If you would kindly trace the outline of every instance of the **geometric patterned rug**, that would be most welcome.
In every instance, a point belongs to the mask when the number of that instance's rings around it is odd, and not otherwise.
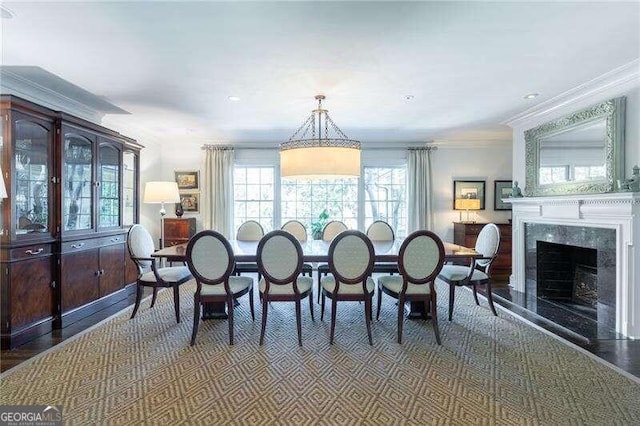
[[[640,418],[640,384],[503,311],[495,318],[483,301],[476,307],[469,291],[458,289],[453,322],[446,321],[447,287],[438,284],[438,309],[442,346],[437,346],[430,322],[406,320],[402,346],[396,343],[396,305],[384,294],[381,320],[372,322],[374,346],[368,345],[362,304],[339,303],[334,346],[329,346],[329,304],[323,323],[319,319],[319,306],[315,305],[316,322],[311,322],[306,301],[303,305],[303,348],[297,345],[293,303],[271,303],[264,346],[259,347],[260,307],[256,302],[256,322],[251,322],[247,297],[243,297],[235,311],[235,346],[229,346],[227,321],[202,321],[194,348],[189,345],[192,323],[194,285],[181,286],[181,325],[175,322],[170,291],[160,292],[155,309],[149,310],[149,299],[143,302],[135,320],[129,320],[131,307],[78,337],[4,373],[0,381],[0,404],[62,405],[64,424],[334,424],[594,424],[635,424]]]

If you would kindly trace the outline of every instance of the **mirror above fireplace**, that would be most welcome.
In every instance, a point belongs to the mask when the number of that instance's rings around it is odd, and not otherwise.
[[[596,193],[604,193],[613,191],[617,180],[623,178],[625,110],[625,97],[619,97],[601,103],[541,125],[535,128],[525,131],[526,153],[526,179],[525,196],[541,196]]]

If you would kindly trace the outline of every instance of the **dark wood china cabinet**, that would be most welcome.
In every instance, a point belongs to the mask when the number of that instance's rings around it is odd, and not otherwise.
[[[127,253],[126,236],[129,227],[139,219],[139,154],[142,147],[133,140],[100,126],[75,117],[39,106],[14,96],[2,95],[0,99],[0,112],[2,117],[0,165],[9,196],[0,204],[0,272],[3,276],[0,282],[2,348],[14,347],[38,335],[66,325],[126,297],[138,274]]]

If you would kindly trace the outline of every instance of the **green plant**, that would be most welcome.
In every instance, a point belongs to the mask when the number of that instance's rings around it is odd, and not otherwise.
[[[312,238],[318,240],[322,238],[322,232],[324,228],[328,221],[329,216],[325,208],[318,216],[317,220],[311,223]]]

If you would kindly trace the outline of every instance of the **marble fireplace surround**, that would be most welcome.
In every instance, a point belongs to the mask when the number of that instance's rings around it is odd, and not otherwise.
[[[525,236],[527,223],[603,228],[615,230],[616,238],[616,316],[615,326],[616,332],[633,339],[640,338],[640,193],[627,193],[618,193],[577,195],[546,197],[532,197],[516,198],[504,200],[512,204],[512,243],[513,251],[512,255],[513,273],[509,284],[516,290],[525,293]]]

